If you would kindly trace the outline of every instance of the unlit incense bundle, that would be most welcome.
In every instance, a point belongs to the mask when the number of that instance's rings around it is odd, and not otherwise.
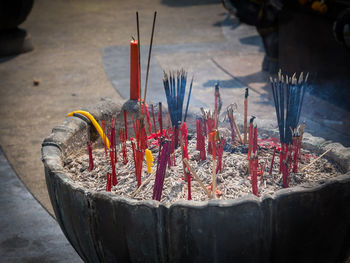
[[[293,138],[292,133],[298,126],[303,101],[307,85],[308,74],[307,73],[305,80],[302,72],[297,80],[295,73],[292,77],[285,76],[284,77],[280,70],[278,74],[278,79],[274,79],[270,78],[276,113],[280,137],[281,146],[280,159],[280,171],[283,175],[283,183],[284,187],[289,187],[289,171],[292,153],[289,151],[293,150]]]
[[[163,83],[168,105],[168,108],[171,120],[172,126],[177,128],[179,124],[182,120],[183,108],[183,104],[185,95],[187,78],[187,74],[183,69],[176,72],[170,72],[169,75],[165,72],[164,73]],[[188,104],[189,102],[190,94],[189,92],[188,99]]]
[[[153,195],[152,199],[160,201],[161,199],[162,191],[163,189],[164,181],[166,170],[167,162],[170,156],[170,153],[171,141],[166,140],[164,141],[163,142],[162,150],[160,156],[158,160],[156,175],[154,187]]]
[[[279,130],[281,143],[288,144],[292,144],[292,132],[298,125],[304,97],[307,86],[308,73],[304,80],[302,72],[297,81],[296,74],[291,77],[283,76],[280,70],[278,74],[278,79],[274,79],[270,78],[275,107]]]

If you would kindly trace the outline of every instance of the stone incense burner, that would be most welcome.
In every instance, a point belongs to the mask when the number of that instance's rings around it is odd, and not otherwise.
[[[60,125],[54,128],[51,135],[44,140],[42,147],[42,159],[44,163],[47,186],[57,220],[67,238],[85,262],[273,262],[344,262],[350,253],[350,148],[305,134],[303,147],[322,153],[330,147],[335,148],[326,155],[339,164],[347,173],[336,178],[277,191],[273,196],[266,195],[260,198],[252,195],[233,200],[213,200],[204,202],[182,201],[166,207],[157,201],[138,201],[118,196],[107,192],[99,193],[90,192],[78,186],[63,171],[63,159],[86,145],[88,124],[79,118],[69,117]],[[121,105],[108,101],[102,101],[97,104],[86,108],[97,120],[108,119],[120,113]]]

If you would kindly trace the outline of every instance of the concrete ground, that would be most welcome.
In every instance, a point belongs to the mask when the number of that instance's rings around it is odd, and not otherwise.
[[[46,187],[40,149],[42,140],[50,133],[52,128],[62,122],[68,112],[96,102],[103,96],[118,100],[127,98],[129,89],[128,74],[129,66],[128,45],[132,36],[136,36],[135,10],[140,14],[142,52],[143,78],[154,9],[158,11],[148,97],[150,101],[164,100],[161,84],[161,69],[176,69],[183,67],[195,76],[192,108],[194,112],[199,104],[210,108],[213,104],[213,85],[219,81],[225,106],[235,101],[238,105],[238,110],[242,113],[244,88],[250,87],[249,114],[262,118],[275,118],[267,74],[261,71],[261,65],[264,53],[261,40],[254,27],[241,24],[238,20],[227,13],[218,0],[189,0],[174,1],[168,0],[123,1],[65,0],[51,1],[37,0],[25,24],[20,25],[31,34],[36,49],[32,52],[0,60],[0,119],[0,145],[13,168],[26,186],[49,213],[53,213]],[[345,145],[350,146],[350,136],[346,131],[349,126],[349,112],[317,97],[307,94],[302,117],[307,122],[307,130],[316,135],[339,141]],[[1,197],[8,201],[12,199],[11,194],[5,191]],[[33,80],[40,80],[39,86],[33,86]],[[10,173],[7,184],[15,174]],[[34,199],[30,206],[35,206]]]
[[[2,182],[0,185],[0,209],[2,213],[0,217],[0,227],[1,231],[0,240],[0,254],[1,262],[15,263],[26,262],[48,262],[52,263],[57,262],[71,263],[76,262],[83,262],[71,246],[63,234],[58,224],[37,201],[31,194],[15,173],[0,148],[0,175]]]

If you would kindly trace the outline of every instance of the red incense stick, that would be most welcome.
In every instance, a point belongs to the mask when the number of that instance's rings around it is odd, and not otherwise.
[[[105,120],[103,120],[101,121],[103,133],[103,142],[107,141],[106,140],[106,135],[107,133],[106,128],[106,124]],[[105,155],[107,158],[107,148],[106,143],[104,143]]]
[[[125,137],[128,138],[127,122],[127,112],[128,111],[124,110],[124,119],[125,133]]]
[[[145,103],[144,102],[145,107],[145,111],[148,125],[148,130],[150,135],[152,133],[151,128],[151,122],[149,112],[148,105]]]
[[[91,140],[87,143],[88,147],[89,161],[89,171],[93,170],[94,166],[92,152],[92,142]]]
[[[153,104],[151,104],[152,116],[154,129],[154,133],[157,134],[156,122],[155,119],[154,108]]]
[[[215,147],[217,147],[218,159],[216,170],[216,173],[220,172],[218,171],[222,172],[222,160],[224,148],[226,141],[225,139],[221,138],[220,143]]]
[[[109,173],[107,173],[107,180],[106,187],[106,191],[109,191],[110,193],[111,189],[111,174]]]
[[[254,195],[258,196],[258,192],[257,179],[257,170],[253,168],[251,179],[252,187],[252,191]]]
[[[130,138],[133,154],[133,158],[135,167],[136,167],[136,163],[135,150],[135,145],[133,141],[134,138],[132,137]]]
[[[275,157],[276,149],[276,147],[274,147],[274,150],[272,159],[270,169],[269,174],[272,175],[273,166]]]
[[[115,166],[115,161],[114,152],[111,148],[110,153],[110,158],[112,170],[112,183],[114,187],[117,183],[116,171]]]

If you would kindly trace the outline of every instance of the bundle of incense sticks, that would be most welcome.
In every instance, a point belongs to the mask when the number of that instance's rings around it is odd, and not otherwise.
[[[144,123],[142,119],[137,119],[136,122],[136,126],[135,135],[137,143],[137,149],[144,150],[148,148],[147,139],[147,135]]]
[[[236,122],[233,114],[234,110],[232,106],[235,106],[237,109],[237,105],[236,104],[232,104],[233,105],[229,105],[231,106],[227,108],[227,115],[230,123],[231,131],[231,135],[232,141],[235,141],[235,138],[237,135],[240,141],[242,145],[243,143],[243,141],[240,132],[239,128]]]
[[[133,157],[135,169],[135,173],[137,182],[137,186],[140,187],[141,185],[142,165],[143,159],[142,153],[141,155],[142,151],[143,150],[137,149],[136,150],[135,144],[133,140],[135,138],[130,138],[133,153]]]
[[[296,129],[295,128],[292,134],[293,146],[293,148],[294,154],[292,158],[293,158],[293,173],[297,173],[298,171],[298,163],[300,152],[302,139],[302,135],[301,135],[303,128],[302,129],[299,125]],[[302,127],[306,125],[304,123]]]
[[[214,117],[211,113],[210,111],[206,112],[203,111],[205,110],[202,110],[203,114],[203,118],[205,121],[206,126],[205,130],[205,134],[209,134],[213,132],[215,124]],[[212,154],[212,145],[209,141],[209,135],[208,137],[208,146],[207,150],[208,154]]]
[[[203,125],[204,119],[200,118],[199,117],[196,121],[197,135],[197,141],[196,148],[200,153],[199,157],[199,161],[207,160],[206,159],[205,140],[205,137],[203,131]]]
[[[134,156],[135,170],[138,188],[141,185],[142,167],[143,162],[145,153],[145,151],[148,147],[147,140],[147,135],[144,123],[142,119],[142,118],[136,120],[136,124],[135,126],[135,121],[133,115],[132,118],[136,140],[136,148],[133,142],[131,143],[133,148]]]
[[[164,73],[163,83],[168,105],[168,108],[171,120],[172,126],[177,128],[179,124],[182,120],[182,116],[184,97],[186,88],[187,74],[184,70],[181,70],[176,73],[174,72],[170,72],[169,75],[165,72]]]
[[[127,150],[126,143],[127,139],[126,134],[126,130],[122,128],[119,128],[119,134],[121,146],[123,157],[123,163],[124,165],[128,163]]]
[[[92,171],[94,167],[92,152],[92,142],[90,139],[88,143],[87,141],[88,148],[89,160],[89,171]]]
[[[222,160],[224,148],[226,141],[225,139],[221,138],[221,139],[216,145],[216,150],[218,158],[216,170],[216,173],[221,172],[222,172]]]
[[[182,125],[181,130],[181,134],[180,138],[181,140],[182,156],[183,161],[185,158],[187,160],[189,159],[188,150],[188,131],[187,126],[185,121]],[[188,191],[188,200],[190,200],[192,199],[191,194],[191,180],[192,178],[188,168],[186,168],[186,166],[184,162],[183,162],[183,166],[184,176],[185,181],[187,181]]]
[[[175,129],[174,134],[175,132],[175,149],[178,144],[178,125],[182,122],[183,108],[183,104],[185,95],[187,79],[187,73],[183,69],[176,72],[170,72],[168,78],[168,74],[164,72],[163,83],[168,105],[168,109],[172,125]],[[188,97],[188,104],[190,99],[191,94],[189,92]],[[191,85],[192,88],[192,82]]]
[[[280,136],[281,147],[280,160],[280,170],[283,175],[283,183],[284,187],[289,187],[289,169],[285,166],[288,166],[288,160],[285,159],[291,156],[290,150],[291,151],[293,140],[292,131],[297,128],[299,121],[302,105],[307,84],[308,73],[304,81],[303,74],[301,72],[298,81],[295,74],[291,77],[283,76],[279,70],[278,79],[274,79],[270,78],[277,118]]]
[[[160,156],[158,159],[156,175],[154,187],[153,196],[153,200],[157,200],[160,201],[161,199],[162,192],[163,188],[165,175],[166,171],[167,162],[170,156],[170,152],[171,142],[168,140],[163,140],[161,150]]]

